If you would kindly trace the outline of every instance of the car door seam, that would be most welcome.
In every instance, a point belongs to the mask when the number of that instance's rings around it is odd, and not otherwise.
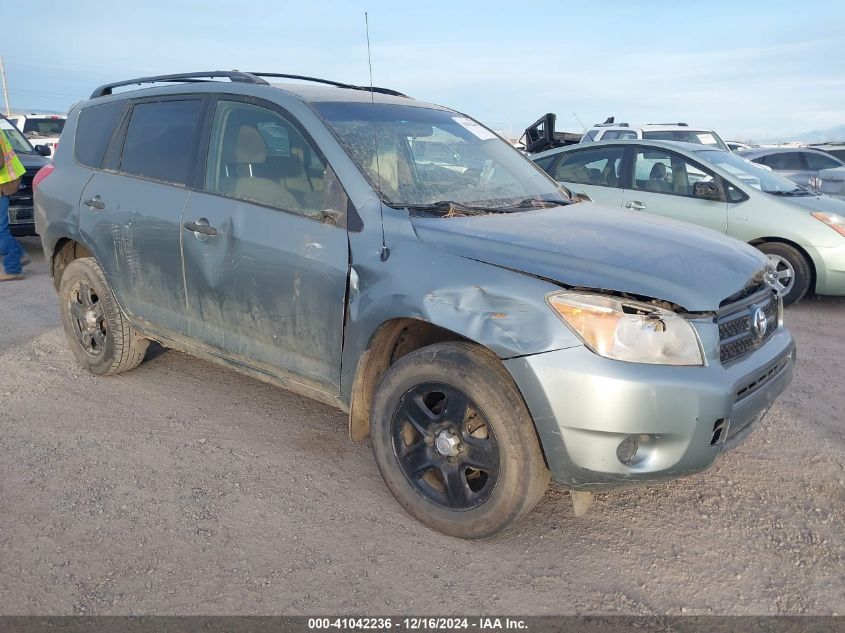
[[[187,284],[185,260],[184,245],[184,231],[182,227],[183,225],[185,211],[188,207],[192,192],[189,190],[182,208],[179,219],[179,238],[180,260],[183,283],[183,290],[186,310],[190,310],[189,305]]]

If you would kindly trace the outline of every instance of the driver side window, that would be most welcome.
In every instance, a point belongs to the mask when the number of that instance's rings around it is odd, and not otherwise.
[[[263,107],[242,102],[221,100],[216,107],[209,145],[205,179],[205,190],[334,223],[345,213],[346,201],[342,187],[320,154],[292,123],[278,113]]]
[[[661,149],[654,149],[638,148],[635,154],[634,171],[634,188],[638,190],[692,197],[694,193],[694,185],[698,182],[709,182],[713,180],[713,176],[677,154]]]

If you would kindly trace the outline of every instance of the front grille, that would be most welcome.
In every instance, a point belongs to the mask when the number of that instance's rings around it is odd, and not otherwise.
[[[742,386],[736,391],[735,398],[735,403],[753,394],[779,375],[792,359],[792,353],[787,353],[779,358],[767,368],[763,370],[751,380]]]
[[[21,185],[18,191],[14,194],[10,196],[10,206],[22,206],[31,207],[33,204],[33,193],[32,182],[37,170],[27,170],[21,177]]]
[[[778,327],[778,300],[774,291],[770,289],[765,289],[726,307],[717,318],[720,340],[720,360],[724,364],[740,359],[758,348],[772,336]],[[760,308],[765,316],[765,331],[761,336],[755,324],[755,316]]]

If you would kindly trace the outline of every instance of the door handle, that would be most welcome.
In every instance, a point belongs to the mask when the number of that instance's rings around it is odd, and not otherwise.
[[[188,222],[184,223],[184,228],[197,234],[200,234],[204,236],[216,236],[218,233],[216,228],[210,226],[207,219],[203,218],[199,218],[196,222]]]
[[[102,210],[105,208],[105,204],[101,199],[100,195],[95,195],[94,197],[83,201],[83,204],[93,210]]]
[[[646,204],[640,201],[629,201],[624,204],[625,208],[636,210],[642,210],[646,208]]]

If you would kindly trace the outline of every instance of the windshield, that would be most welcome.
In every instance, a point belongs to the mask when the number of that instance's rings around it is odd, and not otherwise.
[[[27,118],[25,121],[23,131],[27,137],[41,137],[60,136],[64,126],[65,119],[57,117],[45,117],[41,118]]]
[[[435,208],[452,213],[452,204],[465,211],[474,207],[499,210],[525,208],[570,202],[568,194],[510,145],[473,120],[453,112],[421,107],[389,104],[324,102],[313,105],[335,132],[349,155],[388,205],[395,207]]]
[[[23,135],[11,122],[4,118],[0,118],[0,129],[2,129],[10,143],[16,153],[34,154],[35,150]]]
[[[667,130],[663,131],[649,131],[643,132],[643,139],[675,141],[714,146],[724,150],[728,150],[727,146],[724,142],[715,132],[703,130]]]
[[[747,185],[770,194],[796,196],[814,195],[812,192],[783,177],[736,154],[715,150],[704,150],[695,153],[701,158],[733,174],[738,180]]]

